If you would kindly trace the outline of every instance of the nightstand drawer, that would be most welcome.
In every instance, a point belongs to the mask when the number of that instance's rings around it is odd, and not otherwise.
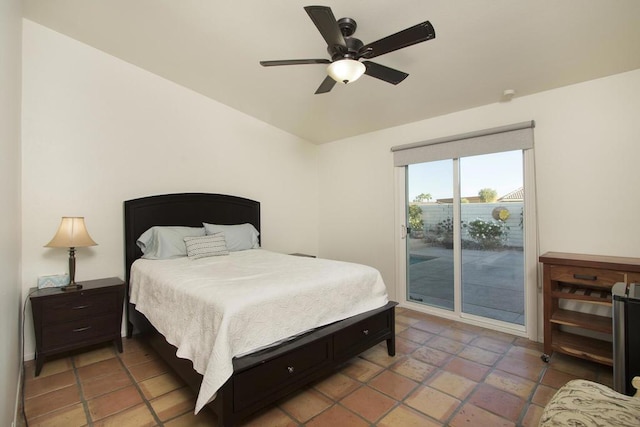
[[[43,328],[42,343],[44,348],[51,349],[64,346],[74,346],[79,343],[83,343],[91,340],[103,338],[108,339],[114,335],[117,335],[120,331],[114,327],[120,326],[120,316],[113,313],[106,315],[91,317],[76,321],[46,325]]]
[[[106,313],[113,313],[122,311],[118,305],[119,301],[118,294],[113,292],[107,292],[105,293],[93,293],[88,295],[79,293],[74,295],[70,295],[64,298],[52,298],[49,303],[43,306],[42,312],[44,323],[59,323],[91,317]]]

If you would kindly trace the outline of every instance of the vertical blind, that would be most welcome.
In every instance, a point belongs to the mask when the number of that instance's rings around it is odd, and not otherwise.
[[[418,142],[391,147],[394,157],[394,165],[399,166],[455,158],[515,150],[533,148],[533,130],[535,123],[533,120],[504,126]]]

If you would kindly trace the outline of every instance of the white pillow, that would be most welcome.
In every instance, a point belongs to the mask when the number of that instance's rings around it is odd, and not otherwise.
[[[184,238],[194,236],[205,236],[205,227],[164,226],[154,226],[143,233],[138,239],[136,243],[143,253],[142,259],[166,259],[186,256],[187,254]]]
[[[214,256],[228,255],[229,252],[226,245],[224,233],[216,233],[216,234],[197,237],[185,237],[184,240],[186,247],[188,258],[197,259],[205,257]]]
[[[250,249],[259,248],[259,244],[258,239],[259,233],[252,224],[247,223],[235,225],[223,225],[203,223],[207,235],[210,235],[222,232],[224,233],[227,247],[230,252]]]

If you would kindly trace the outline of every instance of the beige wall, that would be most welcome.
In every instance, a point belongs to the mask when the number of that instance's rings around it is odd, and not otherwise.
[[[558,251],[640,257],[640,183],[638,163],[640,156],[640,70],[634,71],[521,98],[516,97],[509,103],[494,104],[335,142],[320,146],[320,256],[357,261],[372,265],[381,271],[392,296],[396,292],[395,233],[401,222],[395,215],[395,198],[394,171],[391,146],[535,119],[535,155],[537,179],[540,251]]]
[[[20,206],[20,130],[21,10],[21,0],[0,1],[0,95],[0,153],[0,237],[0,341],[4,347],[0,354],[0,426],[11,426],[14,418],[20,368],[20,318],[21,310],[20,261],[20,231],[21,227]]]
[[[43,248],[55,232],[62,216],[84,216],[90,234],[99,246],[77,250],[77,280],[124,275],[122,204],[124,200],[155,194],[178,192],[210,192],[237,195],[261,201],[263,247],[276,251],[317,253],[318,232],[317,147],[303,140],[30,21],[24,20],[23,109],[23,224],[23,272],[22,285],[24,289],[34,286],[39,275],[67,272],[66,250]],[[27,321],[26,357],[33,356],[32,325]]]

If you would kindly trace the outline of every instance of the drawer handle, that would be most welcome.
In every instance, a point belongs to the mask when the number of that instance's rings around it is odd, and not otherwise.
[[[293,366],[288,366],[287,369],[289,374],[293,374],[295,369],[294,368]]]
[[[91,326],[86,326],[88,327],[85,327],[73,329],[73,332],[80,332],[85,331],[91,328]]]
[[[74,310],[84,309],[90,307],[89,305],[79,305],[81,306],[72,307],[73,311]]]
[[[591,281],[595,281],[597,280],[597,276],[593,275],[577,274],[573,274],[574,279],[587,280]]]
[[[365,335],[368,335],[369,334],[369,330],[367,329],[366,329],[361,332]]]

